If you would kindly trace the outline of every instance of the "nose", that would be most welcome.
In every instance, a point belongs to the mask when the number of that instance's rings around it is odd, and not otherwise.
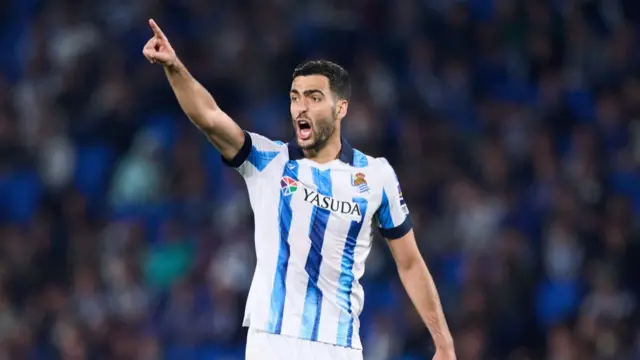
[[[308,118],[307,114],[307,110],[306,108],[302,108],[297,114],[296,119],[303,118]]]
[[[306,98],[305,97],[303,101],[300,101],[300,103],[302,110],[306,112],[309,108],[309,103],[310,103],[308,99]]]
[[[305,101],[296,101],[298,102],[291,103],[291,112],[297,117],[301,116],[302,114],[307,112],[308,110],[308,103],[307,105]]]

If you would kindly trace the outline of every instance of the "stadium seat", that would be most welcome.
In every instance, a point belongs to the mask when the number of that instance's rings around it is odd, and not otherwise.
[[[178,134],[176,121],[171,116],[163,115],[156,115],[148,117],[147,123],[141,130],[141,132],[151,135],[158,143],[164,155],[167,155],[174,146]]]
[[[29,360],[54,360],[58,358],[56,349],[50,345],[44,345],[40,344],[33,347],[29,354]]]
[[[478,20],[483,21],[489,21],[492,19],[495,12],[496,5],[495,5],[493,0],[469,0],[468,2],[470,11],[473,17]]]
[[[640,213],[640,187],[637,186],[639,175],[632,171],[616,171],[611,174],[609,179],[613,192],[617,195],[621,195],[626,197],[629,199],[636,214]]]
[[[595,116],[595,110],[593,104],[594,100],[592,95],[589,91],[585,90],[572,90],[567,93],[565,99],[572,115],[582,122],[584,123],[588,123],[592,122]]]
[[[367,307],[371,310],[376,311],[380,311],[393,309],[397,307],[399,302],[399,298],[397,293],[394,288],[395,284],[393,281],[385,281],[376,282],[371,281],[361,283],[367,295]]]
[[[499,81],[496,85],[492,85],[492,95],[494,99],[502,102],[523,104],[531,99],[534,95],[534,90],[524,82],[512,80],[506,80],[504,81]]]
[[[36,12],[42,0],[9,0],[11,13],[10,21],[0,24],[0,53],[5,54],[12,54],[12,56],[4,56],[0,57],[0,72],[8,78],[13,84],[23,72],[23,66],[27,63],[20,52],[20,48],[21,42],[25,40],[25,35],[30,24],[31,18]]]
[[[221,192],[221,186],[224,180],[223,167],[224,166],[221,160],[220,153],[212,146],[202,145],[202,156],[208,180],[208,192],[210,196],[217,197]]]
[[[244,347],[229,347],[207,346],[198,347],[197,354],[197,360],[240,360],[244,359]]]
[[[4,57],[0,57],[0,76],[6,78],[11,83],[15,83],[19,77],[20,73],[20,68],[16,59],[20,56],[6,56]],[[16,26],[8,26],[8,30],[0,37],[0,51],[3,53],[16,53],[16,37],[20,32],[20,28]]]
[[[175,206],[169,203],[164,204],[154,205],[148,206],[144,215],[144,219],[146,227],[148,241],[152,243],[160,240],[162,226],[173,217],[176,212]]]
[[[580,287],[578,283],[574,281],[547,281],[541,283],[538,289],[538,295],[536,301],[537,314],[539,323],[546,327],[552,326],[570,316],[576,311],[580,301]]]
[[[143,222],[146,230],[146,237],[151,243],[156,242],[159,238],[161,226],[176,214],[176,208],[173,204],[166,202],[168,203],[116,207],[111,209],[110,218],[112,221],[123,220],[134,220]]]
[[[7,220],[13,223],[26,224],[32,219],[39,207],[43,189],[38,175],[33,171],[19,171],[21,172],[11,173],[4,177],[0,178],[0,209],[0,215]]]
[[[458,288],[462,285],[464,260],[462,255],[458,254],[451,254],[447,256],[444,256],[437,262],[439,266],[437,267],[439,278],[439,280],[456,288]]]
[[[197,359],[197,351],[195,347],[191,346],[170,345],[165,348],[164,360],[193,360]]]
[[[105,145],[94,145],[78,147],[76,156],[77,162],[73,181],[76,188],[86,196],[90,204],[93,205],[104,195],[104,191],[109,183],[112,164],[114,155],[112,149]]]

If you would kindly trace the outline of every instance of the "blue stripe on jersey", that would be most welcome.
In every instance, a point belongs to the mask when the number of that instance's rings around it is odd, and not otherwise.
[[[320,268],[322,260],[322,250],[325,233],[330,214],[330,210],[315,207],[312,211],[309,235],[311,245],[306,264],[305,269],[309,277],[308,285],[306,293],[302,319],[301,338],[308,340],[316,341],[318,337],[319,324],[323,295],[317,284],[319,278]],[[332,186],[330,169],[322,171],[312,167],[313,180],[318,189],[318,193],[327,196],[332,196]]]
[[[394,228],[394,223],[391,214],[389,200],[385,190],[383,188],[382,199],[381,204],[378,210],[378,218],[381,228],[385,229],[389,229]]]
[[[256,167],[258,171],[262,171],[280,152],[276,151],[263,151],[259,150],[254,146],[253,146],[248,158],[248,161]]]
[[[358,237],[362,228],[366,214],[368,202],[365,198],[355,198],[352,200],[360,206],[362,216],[360,221],[352,221],[349,228],[341,262],[341,273],[338,279],[338,295],[337,302],[341,309],[338,325],[336,345],[350,347],[352,346],[353,328],[354,315],[352,314],[351,303],[351,295],[353,283],[355,278],[353,273],[354,257],[355,249]]]
[[[291,195],[286,196],[281,191],[280,196],[278,212],[279,212],[278,219],[280,243],[275,276],[270,302],[270,310],[267,331],[276,334],[280,334],[281,332],[285,301],[286,293],[286,279],[290,254],[290,246],[288,242],[292,219]],[[283,177],[288,176],[298,181],[298,172],[299,166],[296,161],[290,161],[284,166]]]
[[[354,153],[353,164],[354,167],[359,168],[367,167],[368,165],[368,160],[365,154],[356,149],[354,149]]]

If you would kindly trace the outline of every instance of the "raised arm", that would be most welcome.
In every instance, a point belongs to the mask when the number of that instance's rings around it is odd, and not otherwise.
[[[210,141],[220,152],[225,159],[230,160],[236,156],[245,142],[245,135],[241,128],[220,108],[210,93],[192,76],[184,65],[179,59],[167,38],[154,20],[149,20],[149,24],[153,32],[153,36],[143,48],[143,54],[150,62],[162,65],[168,80],[182,109],[192,122],[196,126],[207,136]]]

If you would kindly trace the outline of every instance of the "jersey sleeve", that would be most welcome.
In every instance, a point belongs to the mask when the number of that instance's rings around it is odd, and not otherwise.
[[[273,161],[276,157],[286,150],[286,146],[281,142],[271,140],[261,135],[245,131],[244,134],[245,135],[244,142],[242,147],[234,158],[229,160],[222,157],[223,164],[236,169],[245,178],[256,176],[262,173]]]
[[[381,203],[375,215],[376,215],[381,235],[388,240],[394,240],[402,237],[408,233],[413,227],[408,208],[404,200],[401,188],[395,172],[386,159],[381,158],[376,160],[378,160],[381,168],[380,173],[383,178]]]

